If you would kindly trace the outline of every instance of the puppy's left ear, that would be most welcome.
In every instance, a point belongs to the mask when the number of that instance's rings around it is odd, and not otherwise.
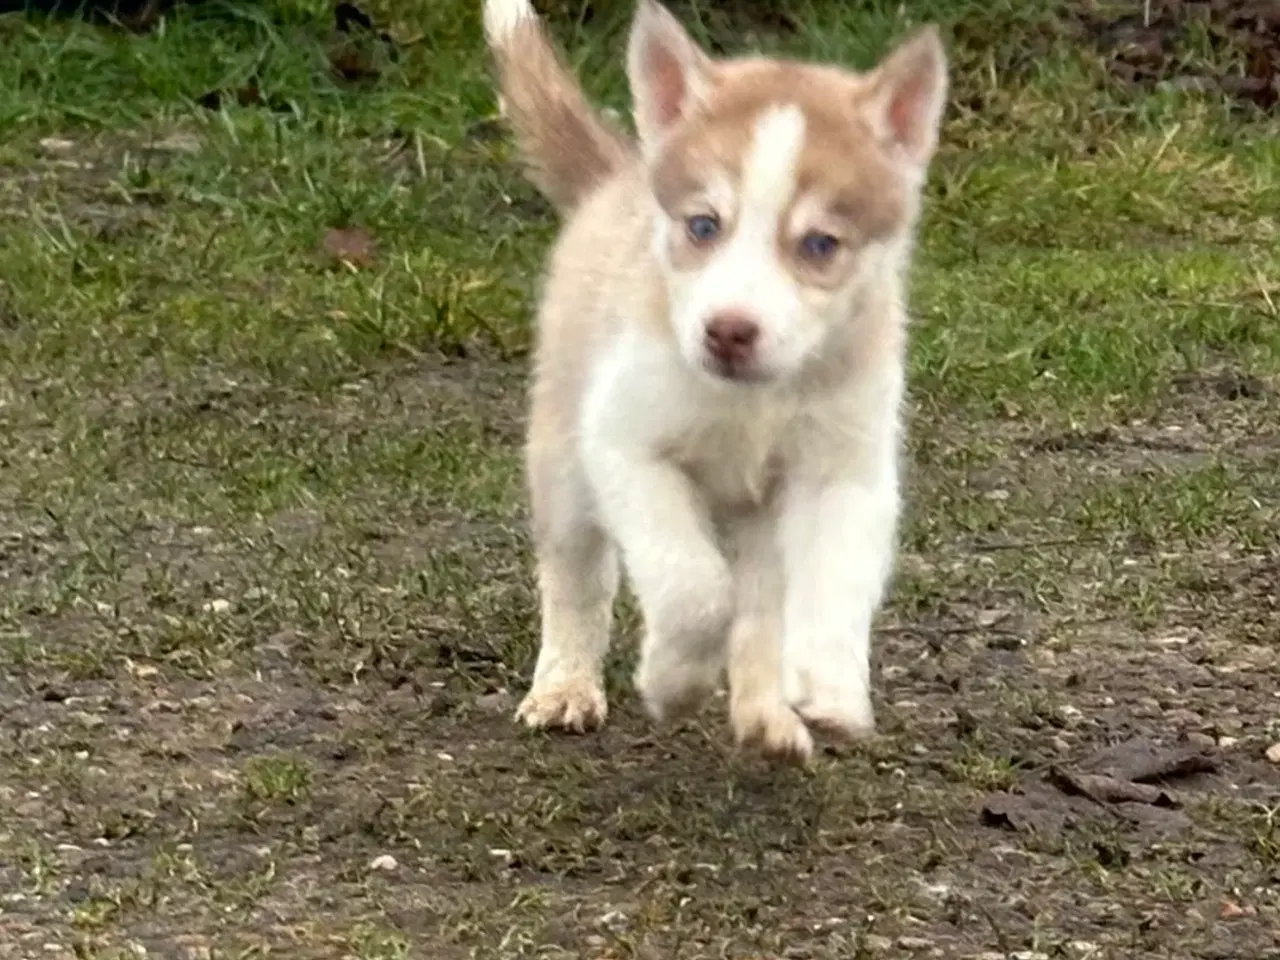
[[[886,57],[871,75],[871,100],[874,122],[883,138],[901,151],[902,158],[922,177],[936,149],[948,85],[946,54],[937,27],[930,25],[916,31]]]

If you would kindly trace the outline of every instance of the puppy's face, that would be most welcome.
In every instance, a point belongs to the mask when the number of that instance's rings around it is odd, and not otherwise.
[[[717,378],[750,384],[795,378],[841,326],[857,322],[856,301],[868,281],[897,266],[914,217],[924,170],[919,157],[932,151],[941,99],[936,37],[913,70],[898,69],[906,78],[860,75],[828,67],[762,60],[710,61],[653,0],[643,0],[633,33],[630,65],[638,125],[657,208],[654,251],[668,281],[671,333],[688,364]],[[921,97],[925,98],[925,133],[916,132]]]
[[[853,112],[805,104],[807,90],[783,69],[763,66],[724,81],[725,87],[710,92],[705,110],[680,127],[658,153],[652,168],[652,186],[659,210],[654,249],[669,282],[672,330],[686,360],[711,374],[731,380],[767,381],[792,377],[827,342],[833,327],[850,322],[859,288],[885,265],[885,251],[907,226],[907,191],[886,160],[866,145],[871,133]]]

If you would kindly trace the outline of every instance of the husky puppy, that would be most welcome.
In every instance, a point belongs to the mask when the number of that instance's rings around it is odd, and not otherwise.
[[[688,714],[726,679],[735,740],[776,761],[804,762],[818,730],[853,738],[873,732],[869,634],[893,567],[900,502],[899,464],[907,318],[903,288],[928,165],[935,150],[947,86],[947,60],[935,27],[918,30],[869,72],[759,56],[713,59],[657,0],[639,0],[630,33],[627,66],[637,137],[631,137],[591,106],[527,0],[485,0],[483,21],[499,77],[501,107],[534,182],[564,218],[542,288],[526,455],[541,602],[541,642],[532,684],[517,713],[528,726],[586,731],[603,723],[607,709],[602,672],[621,567],[637,597],[645,625],[636,684],[651,715],[660,720]]]

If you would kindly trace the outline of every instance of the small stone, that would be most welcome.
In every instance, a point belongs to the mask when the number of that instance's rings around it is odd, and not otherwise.
[[[231,602],[223,598],[218,598],[205,603],[202,608],[206,612],[211,612],[217,614],[222,614],[228,612],[231,608]]]
[[[82,711],[76,711],[71,714],[70,719],[79,724],[89,729],[96,729],[102,727],[106,722],[104,718],[98,715],[92,714]]]
[[[627,916],[623,911],[614,909],[607,912],[599,918],[599,924],[612,930],[619,930],[626,927],[627,921]]]
[[[871,934],[864,937],[862,941],[864,947],[869,950],[876,952],[885,952],[891,949],[893,945],[892,941],[887,937]]]
[[[201,149],[201,142],[197,137],[185,134],[175,134],[150,144],[151,149],[158,151],[185,153],[198,153]]]
[[[1274,764],[1280,764],[1280,742],[1279,742],[1269,747],[1265,753],[1267,760]]]
[[[1224,750],[1229,749],[1235,746],[1239,743],[1239,738],[1234,736],[1224,735],[1217,740],[1217,746]]]
[[[1168,711],[1165,716],[1167,721],[1183,728],[1198,728],[1204,725],[1203,716],[1189,709],[1179,708]]]
[[[898,947],[902,949],[914,951],[927,950],[933,947],[933,942],[925,938],[909,936],[903,936],[898,938],[896,942]]]
[[[1186,740],[1187,744],[1201,750],[1210,750],[1217,744],[1213,737],[1207,734],[1200,732],[1191,732],[1186,735]]]
[[[512,697],[506,691],[497,691],[479,696],[476,701],[477,707],[485,713],[496,716],[505,715],[514,709]]]
[[[377,857],[371,861],[369,866],[371,870],[387,872],[393,872],[398,868],[399,864],[395,857],[389,854],[384,854]]]

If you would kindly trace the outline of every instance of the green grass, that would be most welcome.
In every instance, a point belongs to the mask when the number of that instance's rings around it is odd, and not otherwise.
[[[654,730],[633,702],[624,646],[615,657],[610,726],[585,741],[529,736],[509,721],[536,650],[536,605],[524,519],[520,442],[533,294],[555,224],[493,126],[493,95],[473,4],[449,0],[369,7],[400,46],[376,76],[353,84],[331,74],[329,8],[312,1],[178,8],[144,36],[73,21],[0,18],[0,552],[0,955],[250,957],[827,957],[1076,954],[1087,941],[1108,957],[1212,956],[1221,943],[1218,900],[1249,901],[1228,932],[1240,955],[1267,957],[1280,906],[1266,890],[1276,859],[1273,693],[1280,488],[1280,124],[1211,95],[1136,91],[1116,84],[1087,45],[1041,42],[1057,16],[1050,5],[933,0],[919,4],[794,1],[795,32],[778,31],[733,3],[677,6],[704,41],[870,64],[914,23],[938,16],[953,39],[954,90],[913,271],[911,471],[904,553],[879,647],[882,737],[858,750],[832,750],[807,774],[766,774],[728,749],[716,709],[674,735]],[[1222,741],[1225,783],[1188,787],[1192,835],[1161,839],[1104,819],[1052,837],[1000,834],[978,823],[978,799],[1130,734]],[[584,25],[578,3],[553,3],[555,29],[601,102],[626,107],[619,60],[630,4],[602,2]],[[331,228],[365,230],[377,243],[372,266],[334,264],[320,246]],[[1190,73],[1216,71],[1193,36],[1183,50]],[[278,110],[233,103],[249,85]],[[198,103],[211,90],[230,92],[215,111]]]

